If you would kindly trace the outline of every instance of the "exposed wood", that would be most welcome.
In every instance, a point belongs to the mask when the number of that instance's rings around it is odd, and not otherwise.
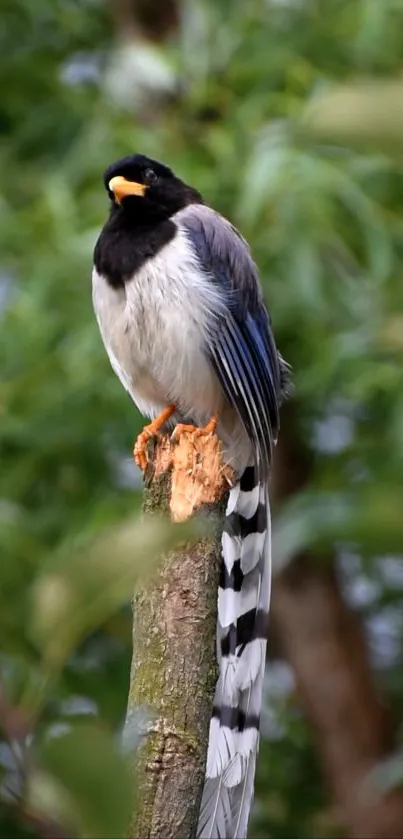
[[[176,444],[166,436],[151,445],[151,463],[147,471],[144,508],[147,515],[169,511],[174,521],[184,520],[197,513],[207,515],[213,525],[211,534],[203,537],[190,547],[185,544],[167,556],[156,580],[135,595],[133,602],[133,658],[128,708],[128,721],[139,708],[147,707],[153,716],[148,728],[148,734],[137,753],[136,796],[137,803],[129,833],[129,837],[163,837],[167,839],[188,839],[195,836],[204,776],[210,714],[217,674],[215,645],[220,551],[219,535],[228,487],[228,475],[222,465],[219,444],[215,436],[194,438],[183,433]]]

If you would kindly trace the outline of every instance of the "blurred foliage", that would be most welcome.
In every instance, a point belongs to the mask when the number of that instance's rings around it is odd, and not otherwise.
[[[0,833],[17,837],[42,835],[41,817],[64,821],[80,835],[122,836],[128,793],[127,768],[116,738],[124,716],[130,661],[130,610],[125,604],[136,576],[163,545],[166,533],[146,534],[133,518],[140,502],[139,479],[130,461],[130,449],[141,420],[109,367],[92,313],[90,283],[92,248],[107,210],[101,175],[107,163],[137,149],[164,160],[204,193],[209,202],[240,226],[259,266],[279,346],[294,368],[298,432],[316,454],[309,485],[278,512],[277,562],[288,563],[299,549],[353,551],[356,558],[345,584],[364,612],[368,628],[383,625],[385,636],[373,661],[400,721],[402,702],[402,622],[390,604],[401,605],[403,582],[400,563],[391,561],[403,544],[403,285],[401,280],[403,245],[402,97],[403,3],[398,0],[191,0],[182,8],[180,32],[162,47],[132,40],[121,48],[111,0],[3,0],[0,34],[0,165],[3,175],[0,196],[1,415],[0,434],[0,663],[1,785]],[[321,815],[327,806],[310,734],[289,690],[271,705],[277,734],[263,743],[259,771],[256,831],[262,836],[330,835],[332,829]],[[25,806],[15,804],[22,792]]]

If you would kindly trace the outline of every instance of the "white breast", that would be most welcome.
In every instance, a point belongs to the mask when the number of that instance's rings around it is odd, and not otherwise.
[[[204,339],[210,318],[222,308],[221,300],[211,283],[198,267],[184,232],[179,229],[174,240],[168,244],[152,259],[145,263],[125,288],[114,289],[93,269],[93,303],[100,330],[112,367],[142,413],[152,417],[157,415],[166,404],[174,403],[183,416],[189,416],[202,423],[219,410],[223,397],[218,382],[204,351]]]

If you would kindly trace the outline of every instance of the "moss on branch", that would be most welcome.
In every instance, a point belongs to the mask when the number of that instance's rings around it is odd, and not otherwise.
[[[147,708],[151,715],[148,732],[136,754],[136,804],[129,833],[129,837],[164,837],[168,839],[190,839],[195,836],[204,776],[210,715],[216,679],[216,621],[220,534],[226,496],[231,475],[223,466],[219,444],[215,436],[195,438],[185,432],[175,444],[167,437],[155,439],[149,447],[150,462],[146,477],[144,509],[146,515],[169,511],[173,521],[182,521],[196,514],[208,515],[214,522],[213,532],[194,543],[182,545],[165,557],[157,577],[135,594],[133,601],[133,654],[128,707],[128,720],[138,708]]]

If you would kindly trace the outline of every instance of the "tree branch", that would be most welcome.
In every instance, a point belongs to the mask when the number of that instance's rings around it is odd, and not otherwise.
[[[127,40],[132,37],[141,35],[150,41],[162,42],[178,29],[180,15],[179,10],[179,4],[174,0],[164,0],[164,4],[157,0],[114,0],[111,9],[116,21],[117,31]]]
[[[184,544],[165,558],[157,578],[136,594],[133,601],[133,657],[127,719],[128,725],[134,713],[145,706],[153,715],[147,734],[136,754],[137,801],[129,833],[129,837],[163,837],[167,839],[190,839],[195,836],[204,776],[210,715],[216,678],[216,618],[220,555],[218,533],[230,476],[223,467],[218,440],[214,437],[193,438],[183,433],[175,445],[166,436],[154,444],[150,467],[147,473],[144,506],[147,515],[169,511],[173,521],[182,521],[201,511],[214,521],[213,534],[204,537],[190,547]]]

